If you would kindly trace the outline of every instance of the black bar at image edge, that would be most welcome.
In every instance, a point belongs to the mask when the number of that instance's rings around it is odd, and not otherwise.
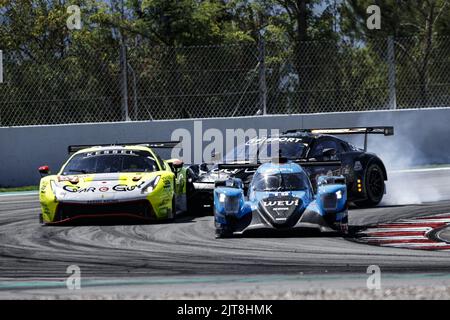
[[[91,317],[97,314],[103,318],[107,317],[128,318],[133,315],[150,315],[144,319],[274,319],[300,319],[308,315],[317,315],[334,318],[333,319],[342,317],[348,319],[362,311],[371,317],[386,317],[390,314],[390,310],[401,310],[402,317],[409,315],[416,315],[425,314],[429,310],[437,310],[434,308],[446,308],[450,307],[450,301],[439,301],[423,300],[419,301],[389,300],[322,300],[287,300],[283,301],[277,300],[146,300],[22,300],[2,300],[0,306],[3,314],[14,314],[15,317],[30,312],[43,315],[47,318],[64,316],[67,312],[71,318],[79,316],[85,318],[88,313]]]

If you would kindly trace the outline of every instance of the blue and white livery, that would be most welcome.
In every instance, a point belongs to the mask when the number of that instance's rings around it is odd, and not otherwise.
[[[241,234],[255,229],[285,230],[312,228],[325,232],[339,231],[346,234],[348,227],[347,191],[344,176],[318,176],[317,181],[317,190],[314,190],[308,176],[300,165],[292,162],[284,163],[266,163],[259,166],[246,191],[240,178],[231,178],[227,180],[217,182],[214,191],[214,210],[216,233],[217,237],[223,237]]]

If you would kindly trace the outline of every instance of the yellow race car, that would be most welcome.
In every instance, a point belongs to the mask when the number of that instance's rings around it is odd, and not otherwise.
[[[70,146],[69,151],[72,155],[56,175],[49,175],[49,166],[43,166],[38,169],[42,177],[40,183],[39,196],[41,208],[40,219],[41,224],[53,224],[65,222],[80,218],[93,217],[127,217],[157,220],[169,220],[174,219],[176,212],[186,211],[186,171],[181,160],[175,159],[163,160],[152,148],[171,148],[175,142],[164,142],[133,145],[81,146]]]

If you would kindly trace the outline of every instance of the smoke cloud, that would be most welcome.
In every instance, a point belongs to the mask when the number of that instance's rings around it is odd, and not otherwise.
[[[420,130],[415,119],[404,118],[400,121],[396,120],[394,126],[395,132],[394,136],[369,136],[368,143],[368,151],[375,153],[381,158],[388,172],[388,180],[386,184],[386,194],[381,205],[405,205],[446,200],[450,199],[450,171],[444,166],[436,166],[440,162],[445,162],[438,157],[445,158],[440,152],[445,152],[436,141],[436,132],[446,132],[448,128],[444,121],[433,123],[433,130]],[[363,137],[358,137],[351,140],[358,146],[362,145]],[[381,125],[390,125],[392,118]],[[359,126],[367,126],[368,120]]]

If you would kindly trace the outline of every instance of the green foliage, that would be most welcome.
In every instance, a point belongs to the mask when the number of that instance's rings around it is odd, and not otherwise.
[[[25,186],[23,187],[0,187],[0,193],[5,192],[15,192],[32,191],[37,191],[39,190],[39,186]]]
[[[120,0],[42,0],[34,1],[0,0],[0,46],[6,58],[5,85],[0,87],[0,125],[67,122],[68,117],[82,121],[98,121],[107,114],[110,121],[122,120],[120,46],[122,40],[127,44],[129,61],[138,80],[137,91],[140,105],[148,109],[148,114],[162,110],[171,110],[166,117],[203,116],[196,109],[198,105],[228,107],[239,105],[252,112],[258,109],[258,45],[261,34],[265,42],[265,58],[269,108],[274,112],[310,112],[320,107],[322,111],[341,109],[361,110],[369,104],[386,106],[388,66],[386,36],[395,36],[396,68],[400,105],[409,106],[434,105],[435,90],[450,90],[448,83],[450,49],[449,40],[441,36],[450,34],[450,4],[448,0],[411,1],[401,0],[164,0],[124,0],[122,9]],[[67,7],[73,3],[81,7],[82,30],[70,30],[66,27]],[[367,30],[367,7],[374,3],[381,7],[381,30]],[[37,107],[40,112],[27,112]],[[402,83],[412,84],[407,89]],[[3,119],[16,119],[10,123]]]

